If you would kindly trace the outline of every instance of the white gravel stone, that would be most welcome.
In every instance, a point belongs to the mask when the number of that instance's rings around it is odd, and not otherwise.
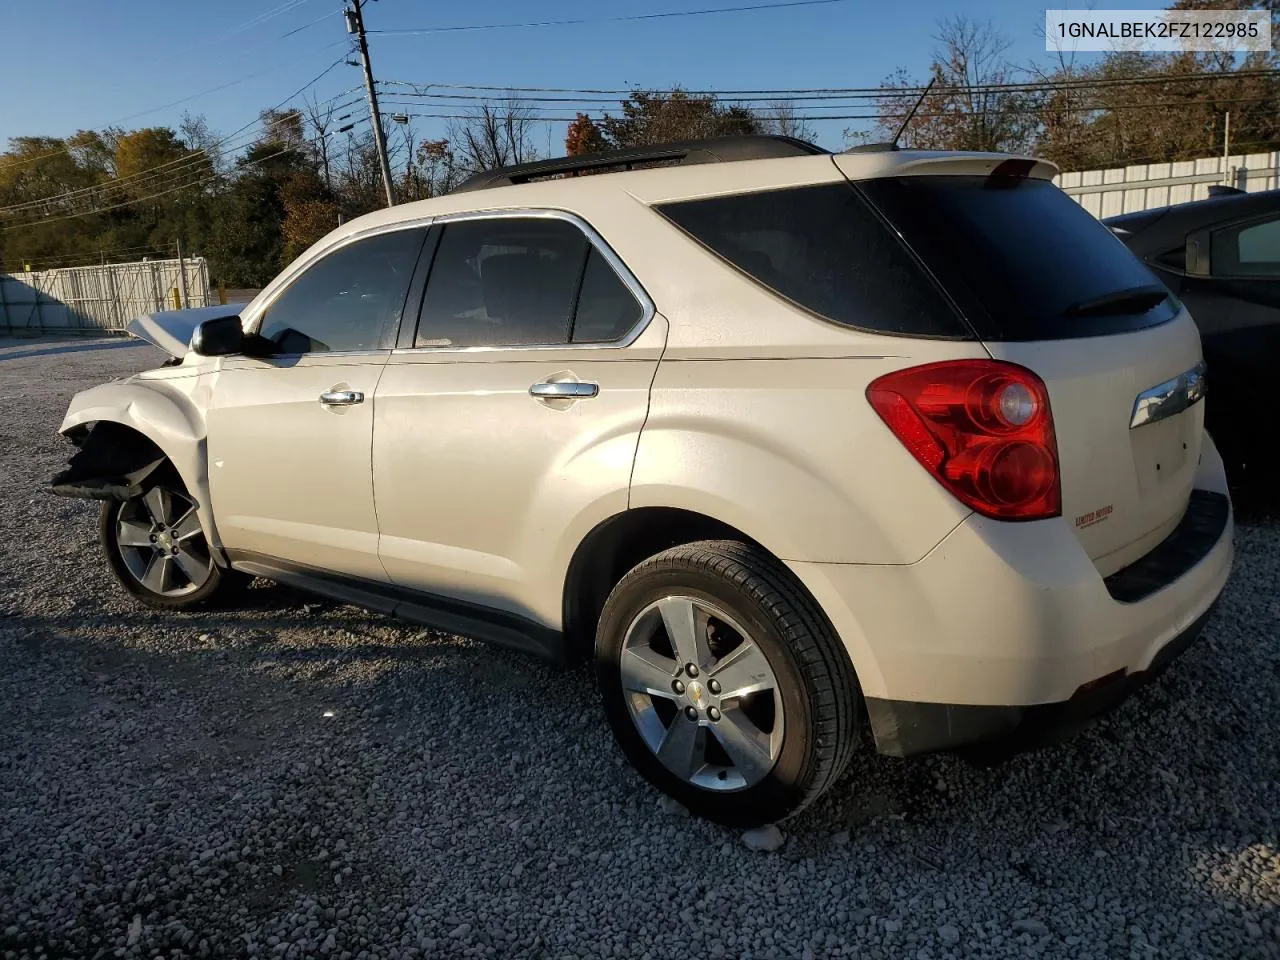
[[[742,841],[750,850],[757,851],[772,852],[777,850],[783,846],[785,839],[780,829],[775,825],[771,824],[745,831],[742,836]]]

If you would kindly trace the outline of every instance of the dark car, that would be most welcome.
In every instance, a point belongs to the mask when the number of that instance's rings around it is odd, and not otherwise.
[[[1211,189],[1211,198],[1117,216],[1104,221],[1188,307],[1201,332],[1210,396],[1206,408],[1207,428],[1221,450],[1230,474],[1237,483],[1271,478],[1278,461],[1271,408],[1275,379],[1280,372],[1280,190],[1246,193],[1226,188]]]

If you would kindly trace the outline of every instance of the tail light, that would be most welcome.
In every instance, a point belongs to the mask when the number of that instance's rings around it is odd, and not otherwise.
[[[1047,390],[1040,378],[1022,366],[994,360],[964,360],[933,363],[898,371],[879,378],[867,387],[868,401],[909,452],[956,498],[982,515],[1004,520],[1030,520],[1060,516],[1061,498],[1057,448]]]

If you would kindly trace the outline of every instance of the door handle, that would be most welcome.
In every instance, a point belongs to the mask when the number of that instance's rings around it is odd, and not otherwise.
[[[592,382],[568,381],[547,381],[533,384],[529,389],[530,395],[542,399],[581,399],[595,397],[599,392],[599,384]]]
[[[364,394],[358,391],[348,390],[332,390],[321,394],[318,401],[325,406],[345,406],[359,404],[364,401]]]

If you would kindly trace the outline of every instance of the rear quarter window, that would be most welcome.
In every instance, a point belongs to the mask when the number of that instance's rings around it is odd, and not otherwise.
[[[949,301],[876,211],[846,182],[663,204],[656,208],[675,225],[757,283],[810,312],[835,323],[877,333],[962,340],[973,336]]]

